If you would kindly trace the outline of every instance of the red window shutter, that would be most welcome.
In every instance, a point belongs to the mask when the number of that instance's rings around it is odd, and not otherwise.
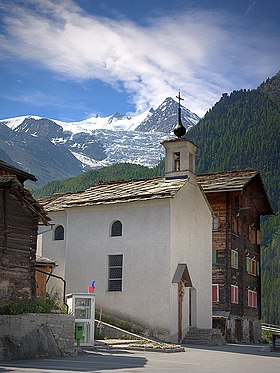
[[[251,308],[252,302],[252,294],[250,290],[248,290],[248,306],[250,306]]]
[[[253,292],[252,296],[253,294],[253,299],[252,306],[256,308],[257,308],[257,292]]]
[[[250,290],[248,290],[248,306],[251,307],[257,308],[257,292]]]
[[[215,285],[217,284],[213,285],[212,286],[212,302],[218,302],[219,300],[219,285]]]
[[[231,285],[231,303],[238,304],[238,287],[234,285]]]

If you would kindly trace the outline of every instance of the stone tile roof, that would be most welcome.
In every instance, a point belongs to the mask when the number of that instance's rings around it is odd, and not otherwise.
[[[38,201],[44,206],[45,211],[53,211],[64,210],[65,208],[87,206],[106,204],[112,204],[122,202],[168,198],[172,198],[184,184],[189,179],[173,179],[155,178],[153,179],[126,181],[118,181],[106,183],[101,183],[93,186],[84,191],[75,193],[67,193],[63,194],[59,193],[44,197]],[[206,194],[211,192],[234,191],[239,191],[245,188],[252,179],[258,175],[261,181],[260,174],[256,171],[249,170],[247,171],[237,171],[198,175],[197,182]]]
[[[178,179],[166,180],[162,178],[156,178],[152,179],[127,181],[104,183],[95,185],[82,192],[60,195],[58,195],[56,199],[54,195],[47,197],[45,197],[39,201],[44,207],[46,211],[54,211],[61,210],[72,207],[88,206],[104,204],[114,204],[122,202],[129,202],[133,201],[157,199],[172,198],[187,181],[187,179]]]
[[[243,171],[237,171],[214,173],[212,174],[198,175],[196,180],[206,194],[216,192],[230,192],[241,191],[247,187],[249,183],[254,182],[257,187],[255,191],[255,200],[258,206],[258,210],[261,215],[269,215],[273,213],[273,209],[272,208],[268,197],[260,174],[258,171],[250,170]]]
[[[239,171],[223,172],[210,174],[198,175],[197,177],[197,181],[201,186],[205,193],[209,192],[230,191],[238,191],[243,189],[253,178],[259,174],[257,171],[247,170],[249,171]]]

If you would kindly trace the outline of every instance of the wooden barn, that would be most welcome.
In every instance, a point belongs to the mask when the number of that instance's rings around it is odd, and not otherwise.
[[[256,342],[260,339],[261,325],[261,299],[260,252],[261,239],[260,222],[260,216],[272,214],[272,209],[270,204],[259,173],[255,171],[233,171],[197,176],[198,182],[202,187],[213,210],[215,215],[213,227],[212,260],[212,290],[213,312],[213,326],[221,329],[227,341],[244,342]]]
[[[0,160],[0,250],[1,254],[0,259],[0,305],[4,305],[12,301],[24,299],[34,299],[36,295],[35,267],[37,240],[37,230],[38,224],[48,225],[48,219],[46,214],[43,209],[30,193],[22,184],[27,180],[37,180],[34,176],[4,162]]]

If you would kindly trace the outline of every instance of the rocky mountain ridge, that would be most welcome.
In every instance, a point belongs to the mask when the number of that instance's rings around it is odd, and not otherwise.
[[[169,96],[156,110],[151,109],[139,115],[125,115],[117,112],[107,118],[96,115],[80,122],[66,122],[34,116],[11,118],[0,121],[0,155],[2,159],[37,176],[39,186],[43,185],[52,180],[65,178],[81,174],[85,170],[95,169],[116,163],[127,162],[153,167],[157,164],[163,155],[162,141],[170,136],[171,131],[177,123],[178,117],[178,104]],[[190,128],[198,122],[200,118],[182,105],[182,121],[186,128]]]

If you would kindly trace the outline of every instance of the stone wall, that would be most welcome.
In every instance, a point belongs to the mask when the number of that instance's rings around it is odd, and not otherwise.
[[[75,353],[74,339],[75,321],[74,316],[62,314],[23,314],[21,315],[0,315],[0,360],[22,359],[44,357],[68,356]]]
[[[246,317],[238,318],[241,322],[242,323],[241,332],[242,336],[241,341],[238,341],[236,337],[236,324],[235,322],[237,318],[233,315],[232,314],[229,318],[228,325],[228,334],[229,340],[227,341],[232,342],[253,343],[259,343],[261,339],[261,320],[250,320]],[[251,324],[251,330],[250,327],[250,322]]]

